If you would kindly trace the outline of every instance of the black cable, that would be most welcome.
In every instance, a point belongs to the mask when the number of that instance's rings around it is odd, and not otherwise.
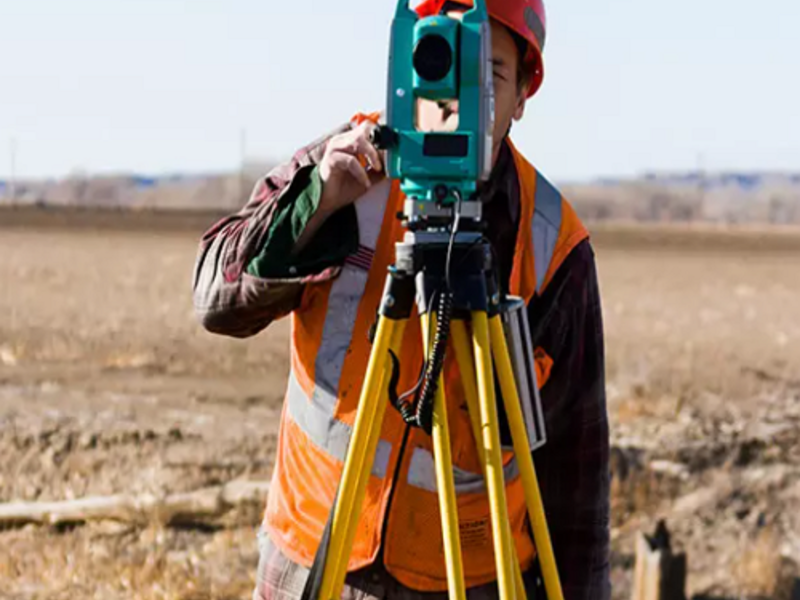
[[[452,293],[446,291],[440,295],[440,301],[437,313],[437,327],[421,393],[417,404],[416,417],[417,425],[430,435],[432,430],[434,403],[444,363],[446,347],[448,342],[453,303]]]
[[[393,368],[389,388],[389,396],[391,404],[398,410],[406,423],[412,425],[417,426],[416,410],[416,403],[409,401],[410,398],[415,397],[423,384],[428,364],[428,360],[423,360],[417,382],[413,387],[398,397],[397,392],[397,385],[399,381],[399,371],[400,367],[399,360],[392,350],[389,352]],[[428,330],[426,339],[431,339],[431,332],[432,320],[428,321]],[[432,303],[439,292],[435,291],[432,297]]]
[[[444,278],[444,290],[435,290],[431,297],[430,308],[436,307],[438,295],[437,323],[435,335],[431,338],[432,317],[428,322],[428,334],[427,339],[432,341],[431,351],[423,365],[420,379],[413,388],[398,398],[396,388],[399,377],[399,361],[392,352],[393,373],[389,388],[391,402],[399,412],[406,423],[422,429],[430,435],[432,430],[434,404],[445,359],[445,354],[449,338],[450,326],[453,310],[453,296],[451,284],[451,275],[453,251],[460,225],[463,198],[459,190],[455,189],[451,191],[457,199],[453,224],[451,229],[446,258]],[[416,402],[409,401],[410,396],[416,396]]]
[[[460,225],[462,205],[462,195],[458,189],[453,189],[453,194],[456,198],[457,201],[453,225],[451,229],[451,233],[448,246],[448,250],[446,260],[445,275],[446,291],[451,291],[452,289],[450,275],[451,275],[450,270],[452,257],[452,253],[455,241]]]
[[[430,435],[432,431],[432,427],[435,397],[438,389],[441,374],[444,366],[445,354],[449,338],[450,326],[453,310],[453,296],[450,277],[453,251],[460,224],[462,204],[462,197],[459,190],[453,188],[452,192],[457,201],[454,218],[449,240],[445,266],[445,289],[440,293],[438,309],[436,313],[437,317],[436,333],[433,339],[422,390],[417,405],[416,416],[417,424]]]
[[[421,368],[419,377],[414,387],[402,395],[399,400],[404,401],[413,396],[415,396],[423,384],[427,367],[427,359],[424,359]],[[432,320],[428,320],[427,335],[424,339],[431,340],[432,328]],[[431,304],[435,303],[436,298],[440,292],[437,290],[432,293]]]

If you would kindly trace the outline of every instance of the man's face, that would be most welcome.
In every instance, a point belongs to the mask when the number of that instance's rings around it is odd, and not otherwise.
[[[493,134],[493,165],[496,160],[503,140],[513,121],[523,118],[527,90],[517,80],[519,56],[517,46],[510,32],[503,25],[491,20],[493,76],[495,93],[495,125]],[[418,100],[417,127],[422,131],[454,131],[458,126],[458,101],[438,102],[426,100]],[[463,14],[460,10],[446,13],[449,17],[460,20]]]
[[[518,81],[519,64],[520,56],[514,39],[506,27],[492,20],[491,24],[493,75],[495,94],[495,122],[493,144],[493,164],[497,157],[502,142],[509,130],[513,121],[519,121],[523,115],[527,96],[525,87]]]

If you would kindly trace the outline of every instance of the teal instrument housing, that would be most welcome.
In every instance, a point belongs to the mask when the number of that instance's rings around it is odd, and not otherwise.
[[[474,196],[479,181],[488,179],[491,170],[492,140],[494,125],[494,90],[492,77],[490,21],[484,0],[477,0],[461,21],[442,15],[421,18],[409,7],[408,0],[399,0],[392,27],[389,62],[386,126],[390,131],[389,140],[384,139],[382,145],[387,151],[388,176],[399,181],[406,196],[420,202],[434,202],[441,206],[451,206],[459,196],[466,201]],[[458,129],[450,132],[420,132],[416,125],[417,99],[438,100],[458,100]]]

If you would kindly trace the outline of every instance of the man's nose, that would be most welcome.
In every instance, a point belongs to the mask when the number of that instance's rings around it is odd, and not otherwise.
[[[459,100],[443,100],[436,103],[441,111],[442,109],[443,118],[446,119],[455,114],[455,115],[459,114]]]

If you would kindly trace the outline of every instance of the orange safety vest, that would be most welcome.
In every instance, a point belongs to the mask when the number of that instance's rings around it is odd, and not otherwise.
[[[403,229],[396,216],[405,201],[397,183],[387,180],[374,186],[355,203],[359,229],[360,251],[348,259],[336,280],[307,286],[298,309],[292,315],[291,369],[280,428],[276,460],[264,522],[272,541],[290,560],[308,567],[312,565],[340,480],[371,348],[367,332],[375,320],[389,267],[394,261],[394,244],[402,239]],[[411,429],[406,438],[406,426],[396,411],[387,409],[348,568],[351,572],[373,563],[382,544],[385,568],[405,586],[422,591],[446,591],[447,585],[431,438],[419,429]],[[537,293],[541,293],[570,251],[589,235],[570,205],[512,146],[521,192],[520,220],[509,292],[528,301]],[[445,393],[447,399],[464,569],[468,588],[496,580],[488,498],[452,348],[445,364]],[[504,451],[507,503],[521,568],[528,569],[536,551],[529,531],[524,493],[512,451]],[[400,390],[410,389],[416,383],[422,350],[418,327],[409,324],[401,352]],[[537,351],[536,368],[540,387],[547,381],[551,361]]]

